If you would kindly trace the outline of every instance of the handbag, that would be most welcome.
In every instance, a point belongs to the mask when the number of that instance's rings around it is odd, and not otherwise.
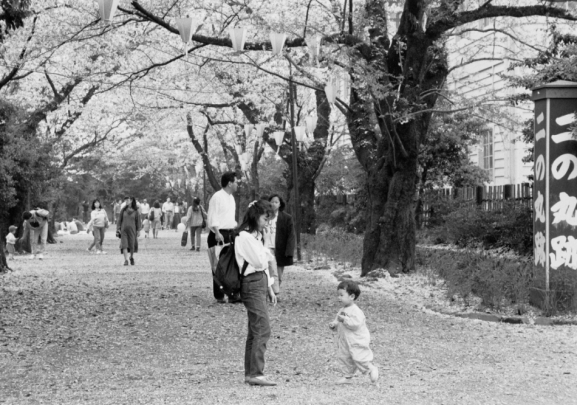
[[[188,231],[184,231],[186,232],[183,232],[181,240],[181,246],[184,247],[187,245],[188,235]]]

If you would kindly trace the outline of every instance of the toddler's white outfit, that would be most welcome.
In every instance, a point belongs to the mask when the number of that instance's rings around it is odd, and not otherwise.
[[[369,346],[370,342],[370,334],[366,324],[366,319],[362,310],[357,305],[353,304],[349,306],[341,308],[338,313],[344,317],[344,322],[339,322],[335,317],[335,322],[337,322],[337,338],[336,338],[338,350],[337,355],[339,361],[343,366],[348,376],[353,376],[357,368],[363,375],[371,370],[373,358],[373,353]]]

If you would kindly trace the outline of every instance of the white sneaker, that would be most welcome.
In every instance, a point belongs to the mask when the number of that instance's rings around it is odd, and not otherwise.
[[[28,258],[31,260],[32,260],[36,259],[36,255],[32,255]]]
[[[101,254],[101,253],[98,249],[95,253],[97,254]]]
[[[104,251],[99,251],[101,252],[99,253],[104,255],[108,253]]]

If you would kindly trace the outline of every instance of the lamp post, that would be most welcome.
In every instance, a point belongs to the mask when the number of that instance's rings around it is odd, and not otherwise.
[[[294,112],[294,88],[292,80],[292,71],[291,73],[289,83],[289,99],[290,109],[291,131],[292,161],[293,188],[294,192],[294,205],[293,203],[294,210],[293,214],[295,219],[295,226],[297,250],[297,259],[301,261],[300,224],[300,202],[298,186],[298,161],[297,157],[298,153],[298,148],[296,138]]]

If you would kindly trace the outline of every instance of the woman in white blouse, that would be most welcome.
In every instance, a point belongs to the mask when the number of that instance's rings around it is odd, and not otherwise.
[[[276,297],[272,288],[274,281],[269,275],[269,264],[275,261],[269,249],[263,245],[263,231],[271,208],[269,203],[263,200],[251,202],[242,223],[238,229],[239,233],[235,240],[235,253],[237,262],[242,274],[241,281],[241,299],[247,310],[248,318],[248,332],[245,350],[245,383],[252,385],[271,386],[277,384],[264,378],[264,373],[266,344],[271,333],[267,304],[267,293],[272,303],[276,306]]]

